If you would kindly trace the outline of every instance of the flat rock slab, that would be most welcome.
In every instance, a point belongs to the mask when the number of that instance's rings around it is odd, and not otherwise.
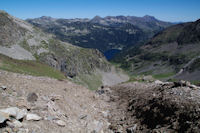
[[[29,112],[26,116],[26,120],[31,121],[31,120],[36,121],[38,121],[42,119],[43,118],[35,114],[30,114]]]

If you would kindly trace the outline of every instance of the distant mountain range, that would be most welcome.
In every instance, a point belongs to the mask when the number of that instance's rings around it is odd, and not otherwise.
[[[77,77],[87,74],[91,74],[95,75],[98,70],[106,72],[111,70],[111,66],[104,57],[103,54],[110,60],[115,63],[119,63],[121,67],[133,74],[137,74],[152,75],[157,78],[160,78],[164,80],[173,80],[182,79],[196,81],[200,81],[200,19],[194,22],[182,23],[175,25],[171,23],[158,20],[151,16],[138,17],[130,16],[110,16],[102,18],[97,16],[92,19],[57,19],[44,16],[39,18],[31,19],[24,21],[14,17],[3,11],[0,11],[0,56],[2,59],[6,56],[20,60],[29,60],[44,63],[62,72],[67,76],[72,78]],[[8,59],[5,57],[4,61]]]
[[[130,48],[125,50],[116,57],[115,57],[114,61],[123,64],[120,66],[136,74],[148,74],[155,75],[155,77],[166,78],[166,79],[170,78],[175,79],[182,79],[196,81],[200,80],[200,24],[200,20],[194,21],[196,22],[183,23],[172,26],[158,33],[151,39],[147,43]]]
[[[74,45],[86,48],[90,48],[97,49],[104,53],[108,59],[112,59],[119,51],[132,46],[136,44],[143,43],[157,33],[167,27],[171,26],[172,23],[160,21],[155,18],[147,15],[143,17],[125,16],[108,16],[103,18],[96,16],[92,19],[57,19],[49,17],[44,16],[39,18],[31,19],[27,19],[26,21],[42,29],[46,32],[54,34],[56,38],[61,40],[65,42],[68,42]]]

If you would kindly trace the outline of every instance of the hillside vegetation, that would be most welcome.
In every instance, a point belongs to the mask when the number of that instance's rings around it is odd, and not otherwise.
[[[13,72],[29,75],[38,76],[44,76],[53,78],[61,80],[66,78],[63,73],[47,65],[37,61],[19,60],[13,59],[3,55],[0,55],[0,69]]]
[[[199,68],[194,64],[198,64],[199,58],[200,52],[199,54],[200,48],[200,20],[195,21],[197,22],[192,22],[175,25],[168,28],[162,31],[157,34],[145,44],[136,46],[125,50],[116,57],[113,61],[121,64],[121,67],[129,71],[133,74],[155,75],[154,77],[165,80],[174,79],[179,79],[190,80],[195,81],[200,80],[200,76],[197,76],[197,73],[199,73]]]

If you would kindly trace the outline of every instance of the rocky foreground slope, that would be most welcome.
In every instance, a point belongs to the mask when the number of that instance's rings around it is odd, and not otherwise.
[[[110,132],[109,128],[109,123],[106,117],[108,112],[107,107],[109,105],[102,100],[98,99],[95,93],[81,86],[76,85],[67,80],[61,81],[44,77],[36,77],[24,75],[2,71],[0,71],[0,132],[3,133],[69,133],[81,133]]]
[[[200,129],[200,88],[187,82],[170,82],[164,83],[160,81],[156,81],[151,83],[142,83],[137,82],[120,84],[109,87],[105,86],[96,91],[91,91],[86,88],[76,85],[66,80],[61,81],[44,77],[36,77],[7,72],[5,71],[0,71],[0,132],[7,133],[56,133],[127,133],[139,133],[154,132],[159,133],[165,132],[169,133],[188,132],[198,133]]]

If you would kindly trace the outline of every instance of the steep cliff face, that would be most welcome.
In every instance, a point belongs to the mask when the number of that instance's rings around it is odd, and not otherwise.
[[[0,53],[15,59],[24,60],[35,60],[44,63],[61,71],[67,76],[72,77],[78,76],[84,74],[90,74],[97,69],[104,71],[109,71],[110,67],[109,64],[104,57],[98,50],[81,48],[58,40],[54,39],[54,36],[43,32],[39,29],[24,21],[11,16],[2,10],[0,13]]]

